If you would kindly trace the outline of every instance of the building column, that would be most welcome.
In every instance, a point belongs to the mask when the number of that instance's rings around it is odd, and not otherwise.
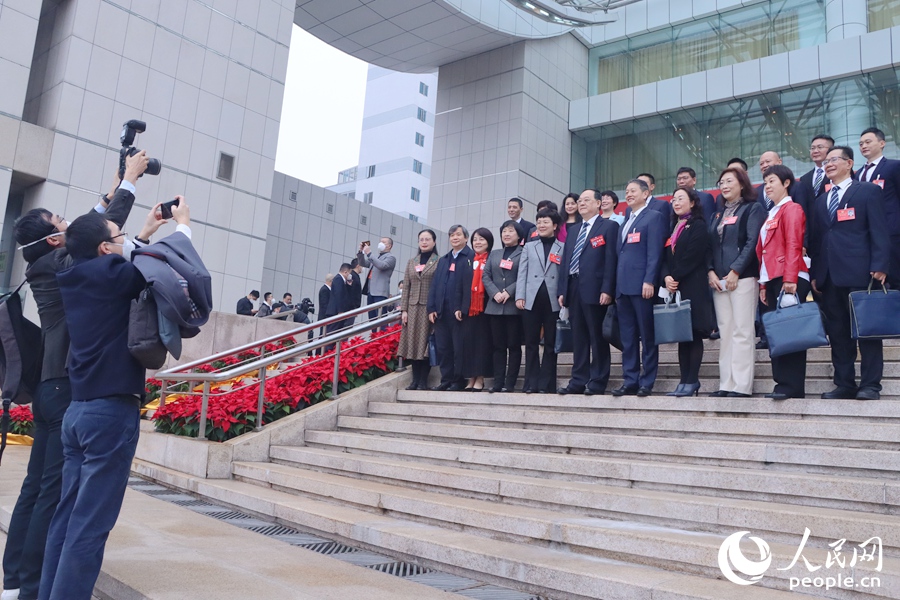
[[[860,88],[855,85],[842,85],[828,101],[828,111],[829,134],[839,143],[845,143],[855,148],[860,133],[871,125],[871,114],[867,98],[862,97]],[[868,33],[868,16],[866,0],[826,0],[826,42],[835,42],[845,39],[862,35]]]
[[[827,32],[826,41],[831,42],[868,33],[868,16],[866,0],[826,0],[826,26]]]

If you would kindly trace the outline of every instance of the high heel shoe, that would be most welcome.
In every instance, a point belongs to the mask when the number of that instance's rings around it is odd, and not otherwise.
[[[683,395],[682,393],[684,389],[687,384],[679,383],[674,391],[667,393],[666,396],[679,397]]]
[[[694,383],[692,384],[683,384],[680,391],[676,390],[675,396],[682,397],[694,396],[698,396],[699,391],[700,387],[700,383]]]

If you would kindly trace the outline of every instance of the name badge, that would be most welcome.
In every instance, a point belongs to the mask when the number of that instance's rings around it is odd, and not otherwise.
[[[538,231],[536,230],[532,232],[530,236],[532,238],[534,238],[538,236]]]
[[[830,192],[831,189],[833,184],[829,183],[826,183],[824,189],[825,193]]]
[[[766,229],[769,230],[776,229],[778,225],[778,219],[772,219],[766,222]]]
[[[451,263],[450,268],[449,266],[449,271],[451,272],[455,272],[456,263]]]
[[[732,225],[737,223],[738,219],[737,215],[726,218],[723,222],[724,225]]]
[[[513,265],[513,261],[510,259],[505,259],[500,261],[500,268],[509,270],[512,269]]]
[[[603,235],[599,235],[589,240],[593,248],[597,248],[606,244],[605,239]]]
[[[847,208],[843,209],[837,210],[837,221],[844,221],[855,220],[855,208]]]
[[[883,189],[884,189],[885,181],[882,179],[875,179],[870,182],[876,185],[877,185]]]
[[[561,264],[561,259],[560,255],[552,253],[550,253],[548,259],[549,257],[550,262],[557,264]]]
[[[426,266],[421,264],[415,266],[415,270],[417,273],[421,273],[424,269],[425,267]]]
[[[627,236],[627,243],[631,244],[634,243],[639,243],[641,238],[641,233],[639,232],[632,232],[634,233],[629,233]]]

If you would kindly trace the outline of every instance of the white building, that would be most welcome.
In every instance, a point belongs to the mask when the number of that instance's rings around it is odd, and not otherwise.
[[[402,73],[371,65],[368,72],[365,105],[358,166],[339,173],[338,184],[327,189],[352,197],[364,203],[401,215],[414,221],[424,223],[427,217],[437,89],[437,75]]]

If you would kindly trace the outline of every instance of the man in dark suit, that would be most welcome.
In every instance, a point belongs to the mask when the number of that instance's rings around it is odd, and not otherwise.
[[[253,289],[248,295],[238,300],[236,308],[236,313],[240,315],[249,316],[255,315],[257,311],[253,307],[253,302],[259,299],[259,291]]]
[[[703,213],[704,219],[707,224],[711,222],[717,208],[717,204],[715,198],[707,192],[697,191],[697,194],[700,199],[701,207]],[[689,167],[682,167],[678,169],[676,177],[676,183],[678,187],[683,187],[690,190],[695,190],[697,179],[695,170]]]
[[[326,318],[335,316],[353,309],[352,302],[352,271],[349,263],[343,263],[340,267],[338,276],[336,276],[332,284],[328,307],[324,315]],[[345,319],[331,324],[326,327],[326,332],[330,333],[346,326],[352,324],[352,319]]]
[[[467,244],[469,233],[462,225],[453,225],[449,230],[450,251],[439,259],[428,295],[427,308],[430,321],[434,324],[435,341],[441,374],[441,383],[433,389],[437,391],[458,391],[464,389],[466,381],[462,376],[462,354],[463,350],[462,319],[466,316],[462,314],[464,289],[471,286],[473,271],[474,252]]]
[[[811,198],[814,199],[821,195],[830,181],[825,175],[824,167],[822,162],[833,147],[835,143],[833,138],[823,134],[815,136],[811,141],[810,150],[810,159],[814,162],[814,167],[805,174],[800,177],[800,181],[810,190],[812,194]]]
[[[890,242],[883,206],[883,192],[877,185],[852,180],[853,150],[844,146],[835,146],[824,161],[826,175],[832,182],[831,190],[814,205],[809,238],[809,253],[812,260],[811,277],[813,290],[821,292],[820,304],[826,316],[826,323],[831,345],[835,389],[822,395],[824,399],[853,399],[866,400],[879,399],[883,372],[883,348],[881,339],[858,340],[861,363],[860,386],[856,385],[854,365],[857,354],[857,342],[851,338],[851,331],[848,294],[852,291],[866,288],[872,278],[884,283],[890,260],[889,250]]]
[[[860,151],[868,162],[853,176],[858,180],[872,183],[879,186],[883,191],[883,205],[891,246],[891,262],[888,272],[888,280],[893,288],[900,288],[900,161],[888,159],[883,156],[883,150],[885,146],[885,133],[878,128],[868,128],[861,135],[859,145]]]
[[[532,231],[535,227],[535,224],[526,220],[522,217],[523,207],[523,202],[519,197],[514,197],[509,200],[507,204],[507,212],[509,219],[518,223],[522,228],[524,235],[522,239],[522,243],[524,246],[525,241],[529,239]]]
[[[630,181],[626,188],[626,200],[631,212],[617,239],[617,251],[616,302],[623,348],[622,352],[624,384],[612,392],[615,397],[633,393],[639,396],[650,396],[658,370],[658,348],[655,342],[653,330],[653,305],[663,256],[664,242],[670,231],[670,225],[663,214],[653,210],[647,203],[650,193],[649,187],[641,178]]]
[[[318,293],[318,304],[319,318],[318,320],[325,319],[329,306],[334,275],[328,272],[325,279],[325,282],[319,290]],[[320,337],[325,334],[325,328],[320,327],[319,332]],[[315,354],[320,355],[324,351],[321,348],[315,351]],[[313,333],[310,330],[310,335]]]
[[[790,190],[792,201],[801,206],[808,217],[809,213],[808,207],[811,205],[814,198],[811,187],[804,183],[800,180],[796,180]],[[759,163],[760,174],[762,175],[769,167],[784,164],[779,154],[774,151],[767,151],[760,156]],[[767,213],[774,206],[774,202],[765,195],[765,186],[761,184],[757,187],[758,193],[758,200]]]
[[[661,213],[664,218],[665,226],[668,230],[674,223],[674,212],[669,202],[654,197],[653,192],[655,189],[655,177],[649,173],[641,173],[635,178],[644,182],[648,189],[650,194],[646,204],[649,209]],[[626,221],[630,218],[632,210],[630,206],[626,209],[624,217]]]
[[[604,394],[609,381],[611,359],[609,343],[601,337],[602,324],[615,293],[616,249],[619,227],[615,221],[604,219],[600,214],[601,192],[588,188],[578,198],[578,209],[583,221],[572,226],[571,234],[567,237],[560,266],[559,303],[569,309],[573,340],[573,360],[572,377],[568,385],[558,390],[559,394]]]

